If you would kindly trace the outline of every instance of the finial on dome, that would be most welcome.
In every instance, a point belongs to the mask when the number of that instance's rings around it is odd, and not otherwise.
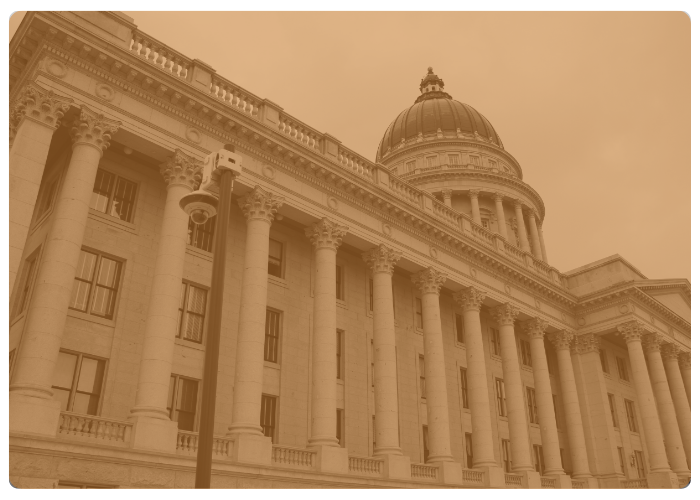
[[[427,70],[428,72],[428,74],[433,74],[433,69],[430,65]]]
[[[428,66],[428,72],[421,81],[419,88],[421,94],[416,101],[417,102],[427,99],[438,98],[446,98],[451,99],[450,95],[444,92],[444,83],[433,71],[433,66]]]

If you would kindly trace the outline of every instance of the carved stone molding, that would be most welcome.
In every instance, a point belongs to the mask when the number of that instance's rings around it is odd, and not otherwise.
[[[387,273],[391,275],[393,274],[395,264],[402,258],[402,252],[391,248],[382,243],[376,247],[362,254],[362,258],[372,271],[373,274],[378,273]]]
[[[531,338],[543,338],[545,331],[549,325],[548,321],[538,317],[532,319],[525,322],[524,327],[526,334]]]
[[[85,106],[81,106],[80,117],[75,120],[73,128],[71,130],[71,135],[73,142],[73,147],[79,144],[83,144],[92,146],[98,149],[101,154],[109,147],[111,136],[116,133],[121,125],[120,121],[110,119],[99,113],[94,112]]]
[[[46,90],[35,83],[31,81],[23,90],[12,108],[11,115],[11,128],[13,118],[15,122],[13,126],[18,127],[23,118],[28,118],[54,129],[60,125],[60,120],[69,109],[73,99],[56,95],[52,90]]]
[[[617,328],[618,332],[624,337],[627,343],[634,341],[641,341],[642,337],[645,333],[642,323],[636,320],[634,320],[618,325]]]
[[[690,370],[691,368],[691,356],[690,352],[682,352],[678,354],[679,365],[682,369],[686,369]]]
[[[177,149],[173,153],[160,167],[160,172],[166,183],[167,187],[178,185],[183,185],[193,190],[198,186],[201,181],[202,175],[202,163],[194,158],[184,154],[181,150]]]
[[[271,225],[277,212],[284,202],[284,197],[266,192],[260,186],[256,185],[250,193],[239,200],[238,203],[247,221],[258,220],[263,220]]]
[[[467,191],[470,198],[478,198],[479,194],[480,194],[480,190],[475,189],[471,189]]]
[[[484,292],[475,287],[470,286],[455,293],[453,297],[455,301],[461,309],[480,311],[484,299],[486,295]]]
[[[581,335],[574,337],[574,346],[576,354],[585,354],[591,352],[599,353],[599,337],[592,333]]]
[[[644,351],[649,352],[660,351],[661,345],[663,338],[662,336],[656,333],[647,333],[642,337],[643,343]]]
[[[412,281],[421,292],[421,294],[425,294],[430,293],[439,294],[441,288],[447,278],[447,274],[436,270],[432,267],[429,267],[411,276]]]
[[[310,239],[312,244],[316,250],[324,248],[328,248],[337,251],[338,247],[342,244],[342,239],[350,228],[331,221],[324,217],[320,221],[305,229],[306,236]]]
[[[493,319],[501,326],[509,325],[513,325],[520,311],[519,307],[516,306],[510,303],[506,303],[499,306],[490,309],[490,313]]]
[[[661,353],[662,357],[665,361],[672,360],[678,360],[680,352],[679,348],[676,344],[668,343],[661,346]]]
[[[442,189],[441,192],[442,195],[444,200],[446,201],[450,199],[451,199],[453,190],[451,189]]]
[[[570,350],[574,337],[572,333],[568,331],[563,330],[559,332],[547,334],[547,337],[554,346],[556,350]]]

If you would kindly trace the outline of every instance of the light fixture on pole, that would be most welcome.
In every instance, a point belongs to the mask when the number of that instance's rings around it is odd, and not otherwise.
[[[224,148],[207,156],[203,167],[202,181],[198,190],[184,196],[180,202],[180,206],[190,217],[193,222],[198,225],[204,224],[212,217],[218,214],[214,236],[210,310],[207,328],[207,337],[202,388],[202,408],[200,420],[195,482],[195,488],[210,488],[217,377],[226,257],[226,244],[233,179],[242,173],[242,157],[235,153],[234,145],[225,145]]]

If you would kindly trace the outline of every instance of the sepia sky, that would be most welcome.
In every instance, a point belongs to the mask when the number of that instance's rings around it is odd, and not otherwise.
[[[431,65],[453,98],[473,106],[493,123],[507,150],[520,162],[525,180],[545,201],[544,235],[550,264],[564,272],[618,252],[650,279],[687,278],[691,275],[690,19],[685,13],[264,13],[197,13],[127,12],[141,30],[192,58],[199,58],[216,69],[217,73],[259,96],[274,101],[294,117],[341,140],[344,145],[372,160],[387,125],[417,98],[419,82]],[[14,32],[19,16],[12,16],[10,32]]]

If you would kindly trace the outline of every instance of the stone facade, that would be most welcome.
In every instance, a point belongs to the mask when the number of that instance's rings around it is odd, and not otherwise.
[[[235,179],[226,250],[226,270],[215,419],[212,487],[223,488],[675,488],[690,481],[690,284],[685,280],[649,280],[619,255],[564,273],[548,265],[543,229],[544,204],[487,120],[467,105],[456,106],[432,68],[422,81],[418,112],[452,105],[453,121],[387,130],[375,163],[224,78],[199,59],[191,59],[143,33],[129,17],[116,12],[29,12],[10,44],[10,482],[22,488],[86,487],[193,488],[212,261],[210,226],[193,227],[178,202],[199,185],[204,157],[230,143],[243,158],[243,173]]]

